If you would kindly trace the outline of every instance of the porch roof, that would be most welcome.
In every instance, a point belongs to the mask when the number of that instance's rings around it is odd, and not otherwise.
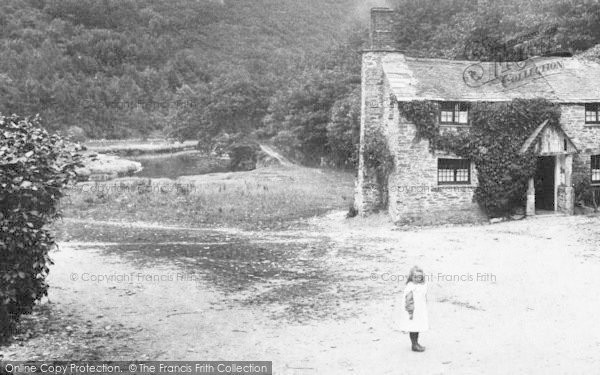
[[[551,123],[547,120],[544,120],[531,134],[521,147],[520,152],[522,154],[528,151],[532,146],[535,147],[535,153],[539,155],[575,154],[579,151],[568,135],[564,131],[560,125]]]

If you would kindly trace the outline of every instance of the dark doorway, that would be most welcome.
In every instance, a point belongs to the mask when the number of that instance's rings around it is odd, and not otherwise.
[[[535,179],[535,197],[536,209],[554,211],[554,205],[555,183],[554,179],[555,175],[555,157],[551,156],[549,157],[539,157],[537,161],[537,167]]]

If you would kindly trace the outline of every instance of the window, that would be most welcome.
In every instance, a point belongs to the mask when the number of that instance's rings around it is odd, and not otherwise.
[[[585,107],[585,123],[592,124],[600,124],[600,104],[596,103],[592,104],[586,104]]]
[[[593,183],[600,183],[600,155],[595,155],[591,156],[591,179]]]
[[[471,172],[470,164],[470,160],[464,159],[438,159],[438,184],[470,184],[470,170]]]
[[[440,110],[440,124],[468,124],[468,104],[459,102],[442,102]]]

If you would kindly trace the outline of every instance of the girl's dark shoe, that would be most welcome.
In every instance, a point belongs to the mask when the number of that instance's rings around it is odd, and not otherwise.
[[[425,351],[425,347],[423,347],[419,344],[418,343],[418,339],[419,333],[417,332],[410,332],[410,337],[412,345],[412,351],[418,352],[422,352]]]

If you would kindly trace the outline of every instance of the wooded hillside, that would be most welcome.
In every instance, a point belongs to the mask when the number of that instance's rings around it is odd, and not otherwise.
[[[0,3],[0,111],[6,113],[41,114],[50,130],[58,130],[73,125],[79,126],[91,137],[123,137],[147,134],[153,130],[171,127],[177,108],[172,104],[180,90],[201,90],[200,86],[216,82],[254,83],[256,87],[249,88],[263,107],[271,93],[297,72],[312,64],[315,56],[344,41],[348,4],[352,1],[336,0],[303,1],[281,0],[229,0],[225,2],[202,0],[5,0]],[[266,108],[257,108],[259,114]]]
[[[98,138],[144,137],[153,134],[198,140],[208,148],[256,137],[269,138],[292,156],[309,164],[326,155],[338,165],[351,165],[356,158],[359,118],[360,52],[366,45],[369,7],[387,5],[387,1],[332,0],[3,0],[0,4],[0,113],[40,114],[47,128],[55,131],[78,127],[81,137]],[[396,39],[407,54],[415,56],[481,60],[523,59],[531,55],[549,52],[581,52],[600,42],[600,6],[598,1],[578,0],[481,0],[396,0],[397,18]]]

